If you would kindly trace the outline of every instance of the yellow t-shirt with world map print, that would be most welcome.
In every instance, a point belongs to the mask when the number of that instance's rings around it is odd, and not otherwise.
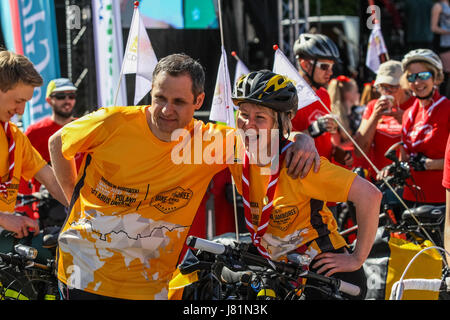
[[[304,245],[308,246],[306,253],[312,258],[321,252],[337,249],[347,245],[344,238],[338,233],[336,221],[332,213],[325,204],[327,201],[336,202],[342,202],[347,200],[348,194],[356,174],[347,169],[331,164],[326,158],[322,157],[319,172],[310,171],[304,179],[293,179],[287,175],[286,167],[282,166],[278,182],[273,199],[273,206],[269,221],[269,225],[266,232],[263,236],[261,242],[273,260],[284,259],[287,253]],[[262,168],[255,165],[250,165],[250,187],[249,192],[252,222],[255,226],[260,224],[261,210],[267,203],[266,192],[270,177],[267,173],[267,167]],[[234,166],[230,169],[235,181],[238,192],[242,194],[242,166]]]
[[[0,194],[0,212],[5,212],[14,213],[15,209],[18,191],[21,177],[28,181],[47,164],[46,162],[32,145],[29,140],[17,126],[11,122],[9,123],[15,144],[13,178],[11,184],[7,186],[7,195],[5,198],[4,194]],[[9,174],[9,160],[8,143],[4,129],[0,129],[0,173],[1,181],[7,181]]]
[[[67,220],[59,237],[58,264],[58,278],[69,286],[96,294],[118,298],[146,300],[167,299],[168,284],[175,269],[192,221],[212,177],[234,159],[234,155],[226,152],[220,153],[230,144],[232,154],[234,134],[233,130],[224,126],[209,124],[194,120],[187,126],[188,134],[173,142],[163,142],[153,135],[147,123],[145,111],[148,106],[103,108],[66,125],[62,130],[62,152],[68,160],[80,151],[86,154],[79,172],[72,200],[70,216]],[[204,152],[204,158],[199,160],[199,152]]]

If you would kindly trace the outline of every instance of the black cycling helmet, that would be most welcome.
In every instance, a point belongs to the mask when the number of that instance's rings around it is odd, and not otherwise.
[[[301,58],[314,60],[323,59],[332,60],[336,62],[340,62],[340,55],[339,50],[335,43],[331,39],[325,35],[321,34],[314,34],[302,33],[299,37],[295,42],[293,48],[295,54],[297,59]]]
[[[280,75],[268,70],[261,70],[244,75],[240,77],[235,86],[232,98],[233,101],[236,106],[244,102],[248,102],[262,105],[278,112],[283,112],[296,111],[298,107],[298,99],[296,87],[291,80],[284,76]]]

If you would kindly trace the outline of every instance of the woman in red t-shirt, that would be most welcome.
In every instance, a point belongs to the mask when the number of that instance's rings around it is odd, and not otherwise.
[[[401,140],[401,121],[404,110],[410,107],[415,100],[401,84],[402,73],[402,66],[400,61],[390,60],[380,65],[374,85],[382,96],[368,103],[362,117],[362,121],[354,138],[356,142],[379,171],[392,162],[384,156],[389,147]],[[355,148],[356,157],[354,161],[369,171],[369,175],[372,179],[376,179],[376,172],[368,163],[359,150]]]
[[[416,97],[414,104],[403,114],[402,137],[404,151],[400,160],[410,161],[411,167],[411,178],[407,182],[409,186],[404,189],[403,198],[409,206],[426,204],[443,205],[446,199],[445,189],[442,185],[445,152],[450,126],[450,100],[439,94],[438,87],[443,80],[442,63],[439,57],[432,51],[428,49],[415,49],[406,54],[402,61],[402,65],[411,89]],[[420,160],[411,164],[413,157]],[[419,189],[410,186],[416,185]]]

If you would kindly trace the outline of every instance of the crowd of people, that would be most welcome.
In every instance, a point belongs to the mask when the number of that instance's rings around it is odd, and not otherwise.
[[[384,169],[392,161],[384,157],[385,151],[397,142],[400,161],[414,160],[421,165],[411,167],[411,176],[402,196],[410,207],[424,204],[443,205],[450,202],[449,125],[450,101],[438,90],[445,77],[445,68],[439,55],[429,49],[415,49],[407,53],[401,61],[389,60],[381,65],[374,82],[365,84],[361,96],[358,82],[347,76],[333,74],[333,66],[340,62],[339,50],[334,42],[324,34],[300,34],[293,48],[299,73],[320,99],[298,111],[298,96],[294,83],[286,77],[267,70],[254,71],[242,76],[235,84],[232,98],[237,107],[236,128],[194,120],[194,112],[202,107],[204,99],[205,71],[199,63],[185,54],[172,54],[159,60],[153,74],[150,106],[105,107],[75,120],[72,115],[77,89],[68,79],[54,79],[47,87],[47,101],[54,111],[50,117],[32,126],[24,133],[10,120],[12,116],[23,114],[26,102],[32,98],[34,88],[42,85],[42,78],[26,57],[7,51],[0,51],[0,188],[0,226],[20,237],[39,232],[36,216],[14,215],[17,196],[31,183],[33,192],[39,190],[42,183],[67,211],[67,217],[58,237],[57,275],[61,297],[65,299],[168,299],[168,284],[178,264],[182,250],[205,192],[213,176],[228,167],[243,199],[246,225],[254,245],[263,256],[273,260],[280,260],[293,251],[310,256],[312,270],[356,284],[362,289],[359,299],[363,298],[368,282],[362,267],[370,252],[377,231],[382,194],[373,183],[387,175]],[[350,246],[339,233],[336,220],[336,203],[351,201],[356,207],[358,226],[356,246]],[[275,149],[277,156],[264,161],[260,153]],[[369,174],[364,178],[353,172],[354,168],[365,168]],[[211,154],[215,161],[198,161],[197,155]],[[182,146],[182,161],[174,161],[174,152]],[[275,133],[278,139],[262,139]],[[450,249],[448,235],[445,239],[445,248]],[[306,297],[320,299],[311,292]]]

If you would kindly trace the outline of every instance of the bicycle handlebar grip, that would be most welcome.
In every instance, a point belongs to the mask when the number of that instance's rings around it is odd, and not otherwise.
[[[342,292],[348,294],[352,296],[356,296],[360,295],[361,291],[360,287],[350,283],[346,282],[342,280],[339,280],[339,285],[338,289]]]
[[[226,249],[226,247],[222,244],[196,237],[190,235],[187,239],[187,245],[196,249],[197,249],[220,255],[224,253]]]

